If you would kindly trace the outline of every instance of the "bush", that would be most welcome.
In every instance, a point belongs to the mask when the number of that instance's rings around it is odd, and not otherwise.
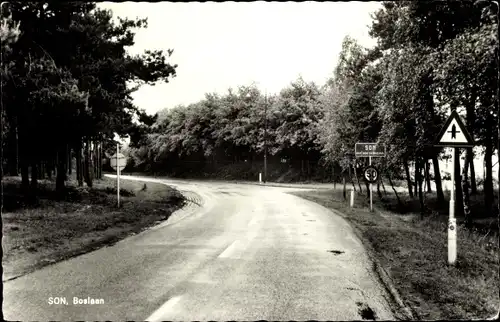
[[[135,196],[135,193],[129,190],[124,189],[120,188],[120,195],[126,197],[130,197]],[[111,194],[116,195],[117,193],[117,189],[114,187],[106,187],[103,191],[107,194]]]

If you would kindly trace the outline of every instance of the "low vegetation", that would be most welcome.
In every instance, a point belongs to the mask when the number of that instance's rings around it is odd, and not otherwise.
[[[395,196],[389,193],[380,200],[374,196],[375,211],[371,213],[365,196],[357,195],[354,209],[343,199],[342,190],[294,192],[294,194],[335,210],[353,225],[359,236],[389,275],[406,305],[410,307],[417,319],[430,320],[465,319],[482,319],[491,318],[498,313],[500,302],[498,291],[500,287],[499,274],[498,217],[476,220],[473,228],[466,228],[464,218],[458,218],[458,254],[456,266],[447,265],[447,215],[436,211],[421,221],[418,208],[406,208],[401,212],[394,208],[397,203]],[[401,194],[402,203],[409,206],[412,202],[408,195]]]
[[[117,209],[116,181],[109,178],[95,181],[92,188],[83,188],[78,186],[74,179],[67,182],[67,194],[65,200],[59,200],[59,196],[55,191],[55,183],[48,180],[40,182],[37,204],[23,205],[23,198],[19,191],[20,177],[4,178],[4,207],[2,212],[3,230],[3,244],[4,254],[3,258],[4,280],[21,275],[41,267],[115,242],[131,234],[136,233],[161,221],[168,219],[173,212],[184,204],[184,197],[177,191],[165,185],[156,183],[144,183],[133,181],[122,180],[120,192],[121,207]]]

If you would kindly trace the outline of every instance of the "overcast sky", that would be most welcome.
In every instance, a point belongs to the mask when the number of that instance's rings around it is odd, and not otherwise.
[[[130,53],[141,53],[146,49],[174,49],[170,62],[178,65],[177,76],[167,84],[161,83],[154,86],[145,86],[133,95],[135,104],[152,114],[162,109],[199,101],[208,92],[225,93],[229,87],[256,83],[262,91],[270,93],[278,92],[300,76],[321,86],[334,70],[344,36],[349,35],[355,38],[364,46],[373,46],[376,42],[368,36],[368,26],[371,21],[370,14],[380,7],[379,2],[336,2],[268,3],[259,1],[244,3],[227,2],[223,3],[183,3],[161,2],[157,3],[135,2],[114,3],[110,2],[99,3],[99,7],[113,10],[114,16],[133,18],[148,18],[148,28],[137,30],[135,45],[129,49]]]

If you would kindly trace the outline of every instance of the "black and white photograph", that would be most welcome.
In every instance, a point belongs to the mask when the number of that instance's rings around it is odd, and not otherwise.
[[[500,314],[499,218],[500,214],[500,9],[499,0],[345,1],[96,2],[94,1],[4,1],[0,3],[1,145],[2,321],[397,321],[496,320]]]

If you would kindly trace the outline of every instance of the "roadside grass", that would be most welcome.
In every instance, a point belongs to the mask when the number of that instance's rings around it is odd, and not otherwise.
[[[4,199],[4,208],[2,212],[3,232],[3,266],[4,272],[3,281],[25,274],[42,267],[113,243],[166,219],[176,210],[184,204],[184,198],[178,191],[166,185],[155,183],[146,183],[126,180],[121,180],[121,207],[117,209],[116,181],[110,178],[95,180],[93,188],[77,187],[75,180],[67,182],[68,190],[65,200],[58,200],[54,192],[55,183],[48,180],[40,180],[38,198],[36,205],[24,205],[20,193],[20,178],[8,177],[3,179]]]
[[[353,225],[360,238],[390,277],[396,289],[402,297],[405,304],[410,307],[416,319],[423,320],[468,319],[485,319],[494,317],[498,312],[500,304],[499,293],[499,264],[498,231],[486,233],[476,230],[466,230],[458,219],[458,254],[456,266],[447,265],[447,221],[438,211],[420,220],[418,209],[401,214],[385,210],[375,193],[374,196],[375,211],[370,213],[364,196],[356,196],[355,207],[350,208],[348,203],[343,201],[342,190],[317,190],[291,193],[298,196],[318,203],[336,211]],[[395,197],[388,195],[384,203],[395,203]]]

